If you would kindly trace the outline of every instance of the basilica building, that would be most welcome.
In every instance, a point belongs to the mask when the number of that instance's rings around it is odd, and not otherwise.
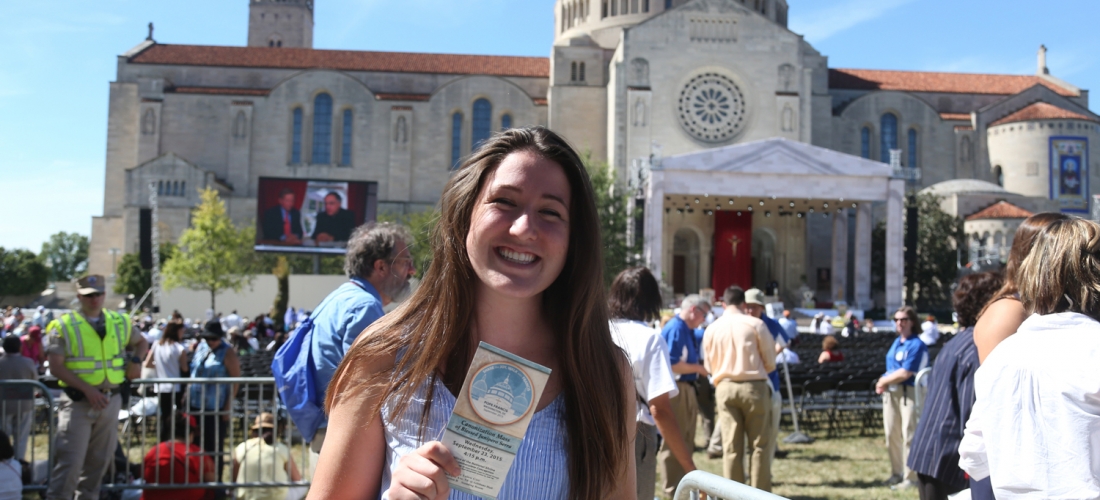
[[[828,58],[787,27],[787,0],[556,0],[553,43],[547,58],[324,50],[312,49],[313,0],[250,0],[247,47],[165,44],[149,38],[118,57],[116,80],[110,83],[104,214],[94,217],[89,272],[112,274],[112,248],[128,253],[147,250],[153,230],[149,194],[157,192],[159,238],[173,242],[187,226],[201,187],[218,189],[236,223],[255,224],[260,178],[374,182],[378,212],[408,212],[433,208],[455,165],[495,130],[543,124],[558,132],[595,160],[606,162],[635,199],[639,221],[631,231],[644,245],[644,260],[677,295],[736,284],[767,288],[781,301],[799,304],[809,295],[821,306],[842,301],[859,309],[900,306],[902,300],[904,196],[923,189],[945,196],[945,207],[961,218],[977,216],[968,255],[995,255],[1011,244],[1011,230],[1023,214],[1053,210],[1087,214],[1100,181],[1100,164],[1090,156],[1090,145],[1100,139],[1100,116],[1088,111],[1088,92],[1049,74],[1041,47],[1034,75],[999,75],[830,68]],[[885,290],[872,291],[871,234],[881,221],[886,227]]]

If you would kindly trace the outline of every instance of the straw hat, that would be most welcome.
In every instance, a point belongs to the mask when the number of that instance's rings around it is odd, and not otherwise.
[[[256,416],[254,424],[249,428],[252,430],[256,430],[264,427],[271,428],[275,428],[275,418],[273,414],[269,412],[264,412]]]

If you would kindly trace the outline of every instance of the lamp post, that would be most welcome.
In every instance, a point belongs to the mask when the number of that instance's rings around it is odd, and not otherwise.
[[[111,248],[107,251],[112,257],[112,269],[111,278],[115,278],[117,275],[117,256],[121,253],[121,249],[117,248]]]

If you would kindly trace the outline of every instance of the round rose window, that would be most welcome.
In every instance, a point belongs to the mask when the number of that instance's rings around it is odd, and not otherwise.
[[[746,112],[744,99],[741,91],[734,81],[727,77],[714,73],[703,73],[691,79],[681,91],[678,104],[678,108],[681,124],[688,133],[698,139],[709,142],[720,142],[728,140],[737,134],[743,126]]]

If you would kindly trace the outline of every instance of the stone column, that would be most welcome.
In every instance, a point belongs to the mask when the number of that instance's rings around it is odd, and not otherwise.
[[[846,210],[839,210],[833,217],[832,248],[831,289],[829,300],[833,302],[845,300],[847,287],[848,228],[848,219]]]
[[[900,179],[891,179],[888,184],[887,201],[887,216],[885,260],[885,307],[888,315],[903,305],[904,266],[904,195],[905,181]]]
[[[644,222],[644,258],[647,266],[658,280],[664,282],[666,278],[662,275],[663,269],[663,233],[664,209],[663,172],[656,170],[651,170],[646,195]]]
[[[873,308],[873,304],[871,296],[871,259],[872,225],[871,202],[861,202],[858,207],[856,212],[854,277],[855,281],[855,308],[865,310]]]

